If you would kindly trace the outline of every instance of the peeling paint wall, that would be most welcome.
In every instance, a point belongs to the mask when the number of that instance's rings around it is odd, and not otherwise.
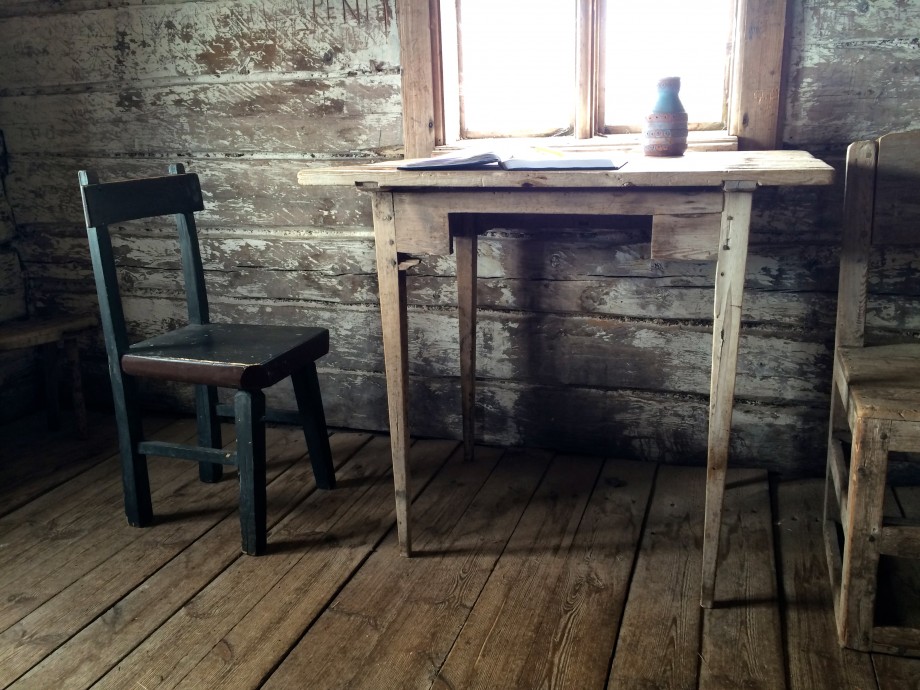
[[[785,141],[793,145],[839,145],[845,142],[875,137],[890,131],[902,131],[920,126],[920,8],[916,0],[795,0],[794,5],[788,78]]]
[[[385,391],[369,202],[350,189],[297,187],[296,172],[303,167],[400,156],[402,146],[399,56],[394,0],[200,0],[196,2],[124,0],[8,0],[0,5],[0,121],[11,153],[7,185],[33,306],[89,311],[96,308],[75,172],[91,167],[104,179],[161,173],[174,161],[201,175],[207,209],[199,219],[214,320],[319,324],[331,330],[333,350],[320,364],[329,423],[353,428],[386,429]],[[480,242],[479,435],[487,442],[557,447],[575,452],[612,453],[670,462],[705,462],[713,264],[650,260],[647,220],[508,219]],[[793,472],[822,467],[835,303],[840,185],[832,189],[764,190],[757,195],[745,304],[732,450],[736,462]],[[808,149],[838,166],[850,140],[920,125],[920,3],[908,0],[842,1],[790,0],[789,54],[785,94],[784,144]],[[452,257],[438,257],[409,272],[412,425],[418,434],[456,437],[460,430],[455,273]],[[183,319],[175,241],[165,225],[128,226],[115,238],[131,331],[140,338]],[[906,252],[886,256],[888,295],[873,303],[872,317],[879,325],[919,328],[915,268],[920,256]],[[99,337],[85,342],[97,400],[104,397],[106,369]],[[188,404],[189,392],[176,386],[146,388],[149,405]],[[282,386],[269,399],[290,406],[291,392]]]

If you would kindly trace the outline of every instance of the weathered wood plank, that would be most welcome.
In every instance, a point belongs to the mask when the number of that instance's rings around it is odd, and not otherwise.
[[[769,482],[766,473],[756,470],[728,469],[723,512],[721,559],[718,567],[715,592],[716,607],[704,612],[699,686],[701,690],[746,688],[785,689],[785,661],[781,630],[780,603],[776,579]]]
[[[46,641],[37,635],[25,654],[32,663],[43,657],[14,687],[50,687],[64,684],[73,687],[87,687],[106,673],[240,556],[238,519],[233,513],[217,522],[212,529],[189,545],[180,538],[180,551],[174,558],[157,559],[148,564],[142,587],[125,586],[138,576],[129,573],[124,577],[130,582],[121,584],[110,579],[100,588],[100,572],[93,571],[51,603],[36,612],[34,622],[58,633]],[[309,464],[301,461],[295,463],[281,475],[282,481],[269,482],[267,523],[270,529],[314,492],[315,486]],[[340,479],[346,482],[364,476],[365,463],[373,454],[373,449],[364,450],[369,440],[367,434],[334,434],[330,440]],[[270,431],[274,450],[294,457],[303,457],[302,435],[298,430]],[[120,555],[110,560],[109,572],[128,566],[130,561]],[[81,629],[79,615],[93,619]],[[85,601],[77,594],[90,589]],[[289,443],[297,437],[301,443]],[[104,600],[112,607],[101,606]]]
[[[181,82],[204,77],[225,77],[308,72],[371,72],[391,69],[400,64],[397,31],[392,0],[376,0],[352,4],[350,13],[343,4],[329,0],[314,3],[278,2],[242,5],[231,0],[199,3],[135,5],[129,9],[115,8],[55,15],[52,22],[45,17],[20,16],[7,18],[0,25],[0,43],[7,46],[2,94],[21,89],[54,89],[78,84],[129,83],[147,79],[167,79]]]
[[[915,153],[920,145],[920,131],[903,133],[892,133],[879,138],[874,196],[874,207],[871,218],[872,235],[871,242],[883,245],[890,244],[917,245],[916,221],[920,216],[920,201],[916,196],[917,178],[920,173],[915,158]]]
[[[885,654],[872,654],[872,660],[878,682],[878,690],[920,690],[920,659],[901,657]]]
[[[656,286],[712,289],[713,263],[649,260],[648,232],[641,229],[626,232],[612,228],[586,232],[549,225],[525,231],[511,227],[486,232],[479,240],[480,281],[497,279],[586,281],[617,277],[654,279]],[[329,260],[328,271],[374,272],[370,228],[335,226],[253,228],[248,226],[238,228],[200,223],[205,267],[228,269],[241,261],[253,267],[317,270]],[[792,245],[764,245],[751,249],[746,277],[746,288],[756,290],[832,292],[836,289],[838,264],[836,247],[824,244]],[[24,225],[16,245],[26,262],[88,264],[84,230],[53,224]],[[175,230],[151,225],[117,232],[113,238],[119,263],[163,268],[177,265],[175,257],[168,248]],[[882,254],[874,258],[876,268],[884,270],[879,291],[918,289],[911,266],[917,259],[918,251],[903,252]],[[453,257],[427,257],[409,274],[416,279],[450,278],[456,271]]]
[[[92,168],[104,181],[166,174],[169,163],[182,162],[187,171],[200,175],[206,209],[197,216],[201,224],[219,224],[233,226],[310,227],[321,228],[371,226],[370,199],[348,188],[330,187],[316,190],[308,196],[296,187],[296,171],[304,166],[305,161],[280,158],[247,157],[193,158],[184,152],[160,151],[154,158],[96,158],[89,156],[53,158],[11,155],[10,173],[6,178],[7,191],[18,223],[28,224],[42,222],[81,226],[84,219],[74,171]]]
[[[54,535],[66,539],[80,536],[71,528],[73,522],[84,518],[97,519],[93,514],[95,510],[120,497],[120,460],[117,450],[113,453],[110,443],[107,450],[99,457],[90,469],[67,482],[62,483],[18,509],[11,511],[0,519],[0,532],[3,536],[4,543],[14,547],[33,542],[32,548],[44,549],[47,554],[59,550],[46,542],[55,542]],[[183,419],[166,424],[144,424],[145,431],[158,440],[180,442],[194,435],[194,425],[190,419]],[[22,563],[14,560],[0,564],[0,568],[7,567],[22,567]],[[56,439],[47,444],[44,450],[57,448],[61,439]],[[49,523],[44,524],[39,516]]]
[[[654,321],[695,321],[694,328],[711,318],[711,288],[663,285],[645,279],[529,280],[489,278],[479,280],[480,303],[483,309],[532,313],[537,320],[572,314],[572,319],[592,315]],[[347,307],[376,304],[377,286],[373,275],[358,272],[339,274],[316,271],[242,266],[206,273],[210,293],[260,302],[262,311],[290,308],[291,300],[325,303],[320,311],[335,310],[339,304]],[[745,296],[744,321],[757,323],[749,337],[786,338],[793,342],[824,341],[833,321],[834,295],[823,293],[786,293],[781,291],[748,289]],[[29,270],[42,271],[27,280],[35,304],[48,308],[60,308],[78,294],[87,295],[78,308],[91,311],[93,287],[90,269],[59,264],[28,265]],[[150,299],[155,310],[163,298],[177,298],[179,271],[128,267],[120,270],[126,295],[138,300]],[[456,282],[453,277],[407,276],[410,306],[453,308],[456,304]],[[920,327],[918,300],[889,296],[870,304],[870,324],[880,329]]]
[[[522,687],[519,680],[527,665],[544,616],[549,616],[558,624],[562,602],[558,594],[552,596],[558,580],[563,579],[567,556],[575,539],[579,523],[602,466],[602,460],[594,459],[556,457],[520,521],[436,677],[433,688]],[[532,554],[539,550],[544,555],[534,561]]]
[[[104,92],[0,97],[0,116],[7,141],[14,142],[17,155],[41,155],[52,149],[58,155],[93,156],[118,156],[130,152],[246,154],[286,153],[301,156],[318,155],[322,158],[351,155],[391,155],[401,147],[401,107],[398,75],[383,74],[265,82],[175,84],[167,86],[135,86]]]
[[[437,12],[432,12],[432,4],[427,2],[395,0],[399,17],[399,39],[401,46],[401,58],[406,62],[402,66],[402,91],[404,95],[406,116],[403,129],[407,152],[410,157],[421,157],[430,155],[435,144],[435,132],[442,127],[435,124],[436,111],[440,111],[443,105],[434,103],[439,90],[440,75],[435,75],[432,66],[440,62],[440,56],[434,55],[430,32],[436,25]]]
[[[539,458],[528,454],[506,464],[515,471],[504,470],[504,461],[493,474],[502,450],[482,448],[475,463],[463,463],[461,453],[455,453],[413,506],[418,526],[414,542],[419,557],[407,559],[402,556],[393,534],[375,551],[292,650],[273,648],[284,660],[268,679],[263,688],[288,688],[302,683],[304,678],[324,678],[327,687],[408,687],[411,679],[418,679],[418,687],[430,682],[430,667],[444,657],[513,527],[538,481]],[[206,685],[217,685],[231,674],[235,683],[240,677],[234,667],[207,657],[187,678]],[[315,640],[361,640],[361,644],[333,645]]]
[[[616,648],[608,688],[696,688],[698,673],[702,610],[698,601],[701,561],[704,484],[698,470],[662,466],[658,472]]]
[[[781,588],[786,602],[786,653],[790,690],[809,690],[816,687],[855,688],[875,688],[876,684],[869,655],[841,648],[837,641],[833,602],[824,550],[822,515],[824,492],[823,478],[779,483],[778,487],[775,518],[777,525],[777,543],[782,556],[780,563]]]
[[[235,647],[222,641],[232,639],[235,627],[245,631],[252,621],[265,618],[271,628],[287,618],[298,628],[286,642],[291,645],[393,525],[392,482],[389,475],[388,439],[383,439],[361,456],[366,474],[357,474],[351,486],[343,481],[337,491],[314,493],[304,503],[305,510],[293,512],[270,532],[269,543],[277,546],[263,557],[237,559],[98,682],[98,688],[120,688],[140,683],[148,688],[175,685],[215,648],[232,658]],[[417,487],[422,488],[458,444],[444,441],[419,441],[414,457]],[[262,637],[255,636],[239,644],[259,646]]]
[[[729,116],[730,134],[738,136],[740,149],[777,149],[779,129],[779,115],[781,108],[782,70],[778,68],[783,64],[784,37],[787,20],[787,2],[783,1],[743,3],[738,6],[735,27],[736,40],[743,41],[743,47],[732,68],[732,87],[731,112]]]
[[[585,281],[618,278],[646,279],[661,287],[680,287],[712,290],[713,262],[650,260],[648,235],[642,229],[628,235],[618,231],[566,232],[549,226],[528,231],[497,229],[479,237],[480,282],[500,279],[526,281]],[[241,265],[269,269],[344,271],[374,273],[372,229],[343,226],[333,228],[313,227],[234,228],[199,223],[204,268],[225,271]],[[749,258],[745,288],[756,290],[831,292],[836,290],[838,259],[836,248],[823,245],[775,245],[758,247]],[[26,263],[59,263],[89,268],[85,229],[54,224],[23,225],[15,245]],[[173,251],[176,229],[149,224],[122,228],[112,236],[118,265],[152,268],[174,268],[179,266]],[[920,253],[907,250],[877,256],[873,267],[882,272],[878,290],[917,290],[917,282],[910,270]],[[427,256],[408,273],[412,279],[452,278],[457,273],[453,256]]]
[[[121,485],[118,461],[114,457],[110,463],[113,478],[88,500],[69,504],[67,510],[50,523],[13,527],[8,541],[14,552],[19,550],[19,557],[4,561],[0,566],[0,595],[7,604],[0,612],[0,630],[6,630],[77,579],[141,537],[144,531],[127,526],[123,514]],[[161,500],[172,503],[172,494],[183,489],[190,479],[192,466],[185,463],[154,461],[149,464],[153,502],[158,506]],[[194,430],[187,424],[165,429],[162,439],[175,442],[187,442],[193,438]],[[109,525],[117,525],[118,529],[109,532],[104,529]],[[21,542],[27,548],[15,549]]]
[[[664,394],[651,391],[605,390],[582,387],[552,387],[521,382],[480,379],[477,383],[477,440],[490,444],[529,445],[591,455],[602,455],[676,463],[701,463],[705,460],[707,400],[686,394]],[[795,476],[823,472],[824,459],[813,450],[825,442],[826,405],[750,403],[737,399],[733,419],[731,461]],[[321,369],[320,376],[327,419],[331,425],[354,429],[387,429],[386,396],[383,373]],[[460,438],[460,388],[458,378],[423,378],[410,376],[410,395],[413,402],[410,423],[411,433],[433,438]],[[187,389],[151,385],[144,399],[153,409],[192,410],[192,396]],[[269,390],[269,404],[290,409],[294,401],[288,389]],[[105,362],[88,362],[88,370],[106,376]]]
[[[44,416],[17,420],[14,433],[0,434],[0,443],[9,462],[0,465],[0,516],[12,515],[8,520],[0,519],[0,533],[6,534],[7,522],[17,523],[26,521],[39,510],[45,518],[56,515],[66,504],[65,497],[76,490],[75,486],[94,484],[103,480],[117,478],[120,470],[105,461],[112,457],[111,449],[116,438],[114,416],[108,412],[93,414],[87,438],[74,438],[71,428],[49,434]],[[144,422],[145,434],[156,434],[171,421],[165,418],[152,418],[148,416]],[[63,440],[69,444],[69,454],[63,459],[55,451]]]
[[[479,377],[536,383],[708,394],[710,336],[709,325],[650,323],[598,316],[509,312],[480,309],[478,316],[477,364]],[[267,305],[259,301],[211,299],[212,318],[217,321],[315,325],[329,328],[334,346],[320,367],[382,371],[383,363],[379,345],[380,322],[376,306],[333,306],[320,303],[274,302]],[[803,341],[764,331],[743,331],[736,392],[739,397],[764,401],[824,402],[829,377],[815,376],[815,372],[830,371],[830,356],[826,344]],[[419,376],[458,376],[458,332],[456,310],[413,308],[409,314],[410,373]],[[125,296],[124,304],[131,339],[139,339],[163,332],[166,327],[185,321],[183,304],[177,301]],[[611,362],[628,362],[629,366],[611,366]],[[90,348],[90,354],[98,353],[98,343]],[[574,351],[582,354],[576,359],[569,355]]]
[[[0,322],[22,316],[26,313],[25,290],[24,278],[21,271],[19,258],[16,252],[8,246],[0,246]]]
[[[398,557],[392,537],[368,558],[332,607],[312,626],[299,647],[311,663],[272,681],[284,688],[308,678],[321,678],[327,686],[398,687],[428,686],[438,658],[408,651],[439,648],[452,641],[458,630],[451,616],[463,618],[477,596],[476,580],[484,581],[523,505],[543,472],[542,464],[524,453],[483,483],[491,468],[449,463],[416,503],[425,519],[418,536],[423,558],[409,561]],[[58,648],[12,686],[17,688],[88,687],[203,588],[224,586],[214,577],[237,559],[237,521],[231,515],[122,598],[107,589],[121,585],[95,570],[30,617],[35,633],[24,637],[31,647]],[[287,609],[282,603],[255,609],[210,649],[203,666],[209,673],[162,679],[162,686],[216,678],[226,686],[253,687],[250,680],[282,660],[276,654],[291,638],[290,631],[309,625],[309,615],[302,620],[296,606],[315,584],[308,569],[299,584],[285,583],[293,605]],[[287,523],[303,522],[274,534],[285,547],[277,557],[304,551],[301,541],[319,518],[357,513],[346,519],[358,533],[365,534],[366,513],[349,509],[358,498],[327,505],[302,500],[309,487],[310,469],[301,461],[270,486],[272,520],[295,508]],[[642,501],[632,506],[632,482],[623,487],[616,480],[606,485],[610,498],[622,500],[622,505],[604,502],[596,529],[590,527],[602,487],[598,484],[576,531],[571,552],[581,549],[581,537],[598,536],[590,556],[614,556],[625,534],[636,527],[629,515],[643,515]],[[797,597],[785,614],[798,631],[796,616],[827,613],[826,580],[819,548],[821,536],[814,534],[810,542],[800,542],[791,569],[801,568],[800,558],[818,561],[818,569],[799,569],[799,577],[825,602]],[[593,637],[573,647],[576,655],[593,643],[611,653],[611,641],[602,639],[607,628],[579,617],[600,612],[603,606],[574,606],[561,616],[552,615],[553,607],[543,612],[544,620],[569,632],[583,624]],[[787,510],[779,528],[787,546],[789,530],[820,530],[821,481],[813,481],[811,501],[791,516]],[[871,678],[852,678],[852,685],[833,668],[843,657],[818,655],[820,675],[794,687],[877,687]],[[916,677],[900,658],[875,657],[880,688],[913,687]],[[66,630],[81,623],[70,616],[92,598],[112,598],[117,602],[71,638]],[[342,468],[343,490],[360,492],[369,473],[361,460]],[[538,649],[568,639],[541,628],[526,628],[512,643],[535,641]],[[585,589],[559,589],[548,595],[550,601],[563,590],[573,593],[569,601],[580,602],[586,593],[608,596],[612,587],[594,588],[599,581],[588,575]],[[757,537],[762,528],[744,522],[759,507],[740,494],[741,535]],[[598,559],[577,560],[573,574],[559,577],[567,586],[580,582],[580,573],[597,574]],[[816,652],[812,636],[805,651],[800,651],[798,638],[789,641],[791,661]],[[387,467],[386,439],[380,439],[374,460],[383,476]],[[193,610],[207,618],[228,604],[223,598],[210,608],[204,600]],[[558,560],[552,553],[536,559],[529,557],[537,579],[548,567],[542,559]],[[655,673],[660,664],[649,665],[650,688],[667,686]],[[537,651],[524,664],[532,669],[549,660]],[[129,565],[129,560],[116,555],[107,573]],[[680,496],[697,482],[684,480],[673,483]],[[623,481],[615,463],[606,463],[604,471]],[[381,489],[380,506],[391,507],[389,489]],[[644,591],[647,581],[636,579],[633,595]],[[329,638],[326,633],[344,630],[352,636]],[[520,686],[542,687],[529,675]],[[659,544],[666,553],[675,545],[663,538]],[[365,576],[363,571],[376,566],[378,578]],[[571,683],[576,687],[597,687],[588,681]],[[648,528],[660,533],[652,513]],[[482,556],[478,566],[469,562],[473,553]],[[832,634],[826,640],[830,650],[837,650]],[[691,586],[688,600],[695,607],[695,589]],[[188,621],[203,630],[209,621]],[[629,571],[630,563],[625,559],[616,566]],[[725,649],[735,652],[737,635]],[[482,460],[495,451],[481,448]],[[647,473],[653,469],[645,464],[635,469]],[[508,655],[513,664],[517,657],[512,646]],[[585,671],[574,657],[567,661]],[[542,540],[533,548],[546,552]],[[344,638],[354,642],[346,645],[335,644]],[[856,654],[852,657],[865,661],[869,655]],[[338,623],[327,630],[324,620]],[[32,653],[23,645],[19,654]],[[704,478],[696,468],[699,485]],[[60,616],[50,616],[56,606]],[[814,627],[809,635],[822,634]],[[438,586],[444,594],[431,593]]]
[[[184,549],[215,527],[222,519],[235,523],[237,488],[234,481],[226,481],[217,486],[201,483],[192,475],[181,489],[157,504],[161,515],[168,516],[170,512],[186,513],[190,504],[196,507],[193,515],[183,515],[177,520],[168,520],[157,529],[139,530],[134,541],[65,588],[58,594],[0,635],[0,683],[8,683],[27,670],[141,584]],[[272,482],[304,456],[306,449],[300,429],[270,430],[267,445],[269,459],[268,482]],[[351,450],[351,437],[346,436],[333,445],[337,462],[343,462],[342,452]],[[238,539],[229,538],[227,551],[235,555],[239,552]],[[301,477],[300,482],[310,489],[314,483]],[[101,526],[99,532],[113,532],[112,527]],[[356,439],[359,446],[368,439],[360,436]],[[118,531],[133,529],[119,524]],[[283,482],[293,484],[293,480],[286,477]]]
[[[136,5],[149,4],[147,0],[71,0],[65,9],[55,0],[4,0],[0,10],[0,17],[29,16],[43,16],[63,12],[86,11],[110,8],[129,8]],[[179,4],[188,0],[157,0],[158,4]]]
[[[920,96],[915,80],[900,69],[889,69],[895,65],[911,66],[916,60],[918,19],[915,11],[897,0],[880,0],[870,3],[844,6],[837,3],[792,4],[789,74],[786,80],[789,90],[786,104],[785,141],[794,146],[838,143],[876,137],[885,131],[905,131],[919,126]]]
[[[603,315],[645,320],[675,320],[708,321],[711,317],[712,288],[676,285],[641,278],[576,280],[484,278],[477,282],[482,308],[543,314]],[[240,266],[206,273],[210,294],[262,300],[266,309],[274,306],[274,301],[296,300],[326,302],[332,305],[360,305],[377,303],[377,283],[373,274],[360,272],[330,273],[320,271]],[[791,339],[823,337],[822,331],[832,328],[834,298],[833,294],[747,289],[742,320],[760,324],[760,330],[770,329],[776,336],[786,329]],[[56,298],[73,293],[93,294],[91,269],[64,264],[28,264],[30,291],[37,303],[53,303]],[[175,297],[179,271],[126,267],[121,272],[126,292],[140,298]],[[407,275],[408,304],[429,307],[452,307],[456,305],[456,281],[453,276]],[[911,301],[904,305],[903,298],[889,297],[874,304],[872,323],[886,328],[920,326],[920,312]],[[341,245],[340,256],[348,253],[347,246]],[[292,255],[301,254],[303,249],[293,248]]]
[[[650,257],[659,260],[663,259],[692,260],[714,260],[718,255],[718,247],[720,224],[720,213],[712,213],[693,216],[656,215],[653,220]]]
[[[530,651],[518,680],[520,687],[568,687],[601,688],[608,677],[610,657],[622,617],[654,476],[653,467],[607,459],[594,488],[569,554],[555,554],[555,560],[565,559],[561,574],[548,598],[540,627],[536,629]]]
[[[619,230],[571,231],[550,226],[525,232],[501,228],[485,233],[479,240],[480,283],[502,279],[520,281],[522,285],[545,280],[588,283],[628,277],[655,287],[677,287],[712,291],[714,263],[650,260],[648,234],[640,229],[627,233]],[[233,228],[199,224],[205,269],[228,270],[239,267],[374,274],[371,228]],[[758,247],[750,257],[745,283],[748,290],[818,292],[833,292],[836,288],[838,263],[836,248],[823,245],[776,245]],[[67,264],[90,267],[83,229],[42,224],[25,226],[16,245],[26,263]],[[178,268],[174,248],[175,229],[146,224],[142,227],[126,228],[113,235],[113,246],[119,264],[143,268]],[[877,267],[886,273],[879,290],[918,288],[909,267],[919,254],[915,252],[879,257]],[[452,256],[430,256],[409,272],[410,280],[445,280],[444,290],[450,290],[457,268]],[[586,300],[586,309],[601,298],[601,294]],[[649,299],[649,315],[656,315],[654,300]],[[34,273],[49,270],[43,266],[33,266]],[[535,308],[541,298],[533,297]]]
[[[510,170],[452,170],[450,176],[426,169],[405,169],[396,161],[381,162],[372,166],[356,165],[299,170],[297,178],[300,185],[356,185],[365,190],[384,189],[395,193],[410,189],[426,189],[438,194],[451,194],[445,190],[485,188],[492,191],[483,196],[488,212],[503,213],[490,200],[500,189],[508,212],[528,213],[526,204],[521,203],[528,195],[514,196],[513,191],[555,189],[563,195],[559,201],[581,201],[596,209],[608,208],[614,214],[620,200],[634,211],[644,206],[641,201],[633,205],[633,195],[627,191],[631,188],[647,188],[652,198],[661,194],[674,200],[682,187],[687,196],[698,195],[698,200],[681,205],[660,204],[656,210],[671,213],[715,212],[712,207],[701,208],[698,203],[713,189],[730,182],[750,182],[758,186],[789,186],[830,185],[834,177],[834,169],[805,150],[717,151],[679,157],[632,157],[629,164],[615,170],[555,170],[548,174],[544,171]],[[606,190],[614,202],[609,207],[595,206],[586,190]],[[454,212],[477,212],[473,203],[467,206],[451,204]],[[568,213],[579,214],[577,204],[565,205]],[[542,194],[534,191],[538,207],[548,208],[538,200]],[[565,190],[582,190],[567,197]],[[558,208],[548,212],[558,213]]]

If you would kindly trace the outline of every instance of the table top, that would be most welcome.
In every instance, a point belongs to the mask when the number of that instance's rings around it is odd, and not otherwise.
[[[353,185],[369,191],[400,189],[552,188],[573,189],[632,187],[721,187],[726,181],[753,182],[760,186],[828,185],[834,181],[834,168],[805,151],[786,150],[781,151],[748,151],[688,152],[684,156],[669,158],[647,157],[638,152],[628,154],[626,163],[620,170],[596,170],[507,171],[498,169],[456,170],[400,170],[396,167],[407,162],[402,160],[368,164],[303,169],[298,174],[298,183],[302,185]]]

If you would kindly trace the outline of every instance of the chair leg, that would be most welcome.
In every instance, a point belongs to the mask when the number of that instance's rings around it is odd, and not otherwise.
[[[123,486],[126,516],[130,525],[140,527],[148,526],[152,523],[153,515],[146,456],[139,453],[137,449],[143,437],[135,381],[118,370],[112,373],[112,386],[122,468]]]
[[[847,520],[844,526],[845,537],[841,575],[841,602],[838,630],[841,641],[846,647],[866,651],[870,649],[874,621],[879,555],[879,541],[883,516],[883,507],[887,468],[888,442],[892,422],[883,420],[858,420],[854,426],[851,452],[850,475],[847,502]]]
[[[240,390],[235,395],[235,404],[237,447],[237,460],[240,484],[240,495],[239,504],[242,539],[242,551],[253,556],[264,553],[266,546],[266,523],[267,502],[266,479],[265,414],[265,399],[263,391],[252,391]]]
[[[335,474],[322,400],[315,364],[312,363],[292,375],[292,382],[317,487],[321,489],[335,489]]]
[[[217,414],[217,392],[215,387],[199,385],[195,388],[198,437],[198,447],[217,448],[222,448],[220,424]],[[220,481],[223,475],[223,466],[217,463],[201,462],[198,464],[199,470],[199,477],[202,482],[213,483]]]

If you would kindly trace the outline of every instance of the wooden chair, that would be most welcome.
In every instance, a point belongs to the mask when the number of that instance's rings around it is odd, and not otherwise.
[[[847,153],[845,202],[833,378],[824,523],[827,555],[834,595],[837,629],[841,645],[859,650],[917,654],[920,650],[920,629],[877,621],[877,594],[890,594],[879,578],[880,555],[920,558],[920,524],[886,514],[885,507],[888,479],[889,451],[920,451],[920,342],[894,343],[890,333],[877,345],[865,333],[871,245],[920,243],[920,131],[884,136],[877,141],[859,141],[850,146]],[[848,445],[850,460],[845,462]]]
[[[64,349],[71,376],[69,387],[73,402],[73,409],[77,430],[81,436],[87,436],[88,428],[77,339],[80,334],[98,325],[97,319],[90,315],[43,315],[3,322],[0,326],[0,351],[10,351],[37,347],[41,354],[44,383],[46,414],[49,428],[53,430],[59,428],[61,419],[59,393],[60,349]]]
[[[254,556],[264,552],[266,544],[265,388],[290,376],[318,488],[334,488],[335,478],[315,362],[329,351],[329,334],[326,329],[294,326],[211,324],[194,214],[204,208],[198,177],[176,164],[167,176],[99,184],[95,175],[82,170],[79,174],[86,223],[103,326],[117,420],[127,518],[131,525],[146,526],[153,520],[146,460],[147,454],[198,461],[201,481],[216,482],[221,478],[223,464],[237,465],[240,484],[240,515],[243,551]],[[127,221],[174,214],[177,225],[188,310],[189,325],[129,346],[108,226]],[[195,384],[198,432],[198,447],[143,440],[135,377],[148,377]],[[235,388],[234,405],[237,445],[235,454],[221,450],[216,387]]]

